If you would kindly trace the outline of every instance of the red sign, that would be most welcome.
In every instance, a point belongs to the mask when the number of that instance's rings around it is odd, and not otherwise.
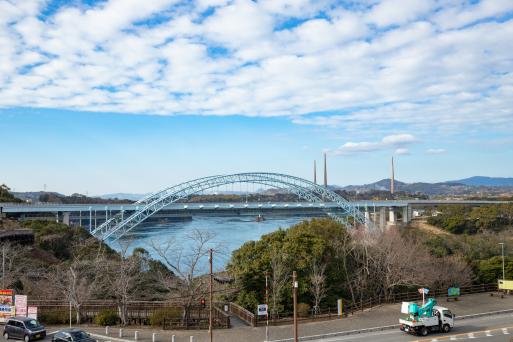
[[[14,294],[13,290],[0,290],[0,295],[12,296]]]

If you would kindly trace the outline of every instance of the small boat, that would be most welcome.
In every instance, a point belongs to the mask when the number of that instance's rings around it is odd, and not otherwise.
[[[265,221],[265,219],[263,215],[259,214],[256,218],[256,220],[255,218],[256,222],[260,222]]]

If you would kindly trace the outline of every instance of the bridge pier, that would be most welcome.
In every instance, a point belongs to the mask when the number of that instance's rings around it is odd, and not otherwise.
[[[381,229],[385,229],[386,223],[386,212],[385,207],[381,207],[380,209],[379,216],[380,223],[379,226]]]
[[[407,207],[403,207],[402,222],[406,224],[410,222],[411,220],[411,207],[409,206],[405,206]]]
[[[69,226],[70,224],[70,212],[63,212],[63,223]]]
[[[396,223],[396,217],[394,209],[394,207],[390,207],[389,210],[389,224],[391,225],[395,225]]]

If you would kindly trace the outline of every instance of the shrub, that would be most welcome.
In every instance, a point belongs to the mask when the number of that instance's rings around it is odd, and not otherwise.
[[[95,318],[95,324],[102,326],[112,326],[117,324],[119,320],[118,314],[115,311],[111,310],[104,310],[100,312],[99,312],[97,316]]]
[[[182,318],[183,310],[182,308],[178,307],[167,307],[169,308],[164,308],[155,310],[150,316],[149,319],[150,325],[155,326],[163,326],[164,324],[164,320],[169,319],[175,320],[180,319]]]
[[[67,311],[41,311],[39,314],[39,320],[43,323],[48,325],[55,324],[69,324],[69,312]],[[72,312],[72,323],[76,323],[76,316],[75,312]]]
[[[306,303],[298,303],[297,308],[298,316],[303,317],[307,317],[310,315],[311,309],[310,305]]]

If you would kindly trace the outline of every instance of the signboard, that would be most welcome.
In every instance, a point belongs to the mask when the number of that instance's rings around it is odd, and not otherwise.
[[[32,318],[37,320],[37,307],[29,306],[28,309],[28,317]]]
[[[419,288],[418,291],[420,294],[427,294],[429,293],[429,289],[427,288]]]
[[[498,280],[498,289],[501,290],[513,290],[513,280]]]
[[[0,322],[6,322],[7,319],[14,316],[15,315],[14,310],[13,294],[13,290],[0,290]]]
[[[27,296],[25,295],[15,295],[15,312],[17,316],[27,316]]]
[[[259,304],[258,307],[258,316],[264,316],[268,314],[268,308],[267,304]]]
[[[448,290],[448,297],[459,297],[460,295],[460,288],[454,287],[449,287]]]

